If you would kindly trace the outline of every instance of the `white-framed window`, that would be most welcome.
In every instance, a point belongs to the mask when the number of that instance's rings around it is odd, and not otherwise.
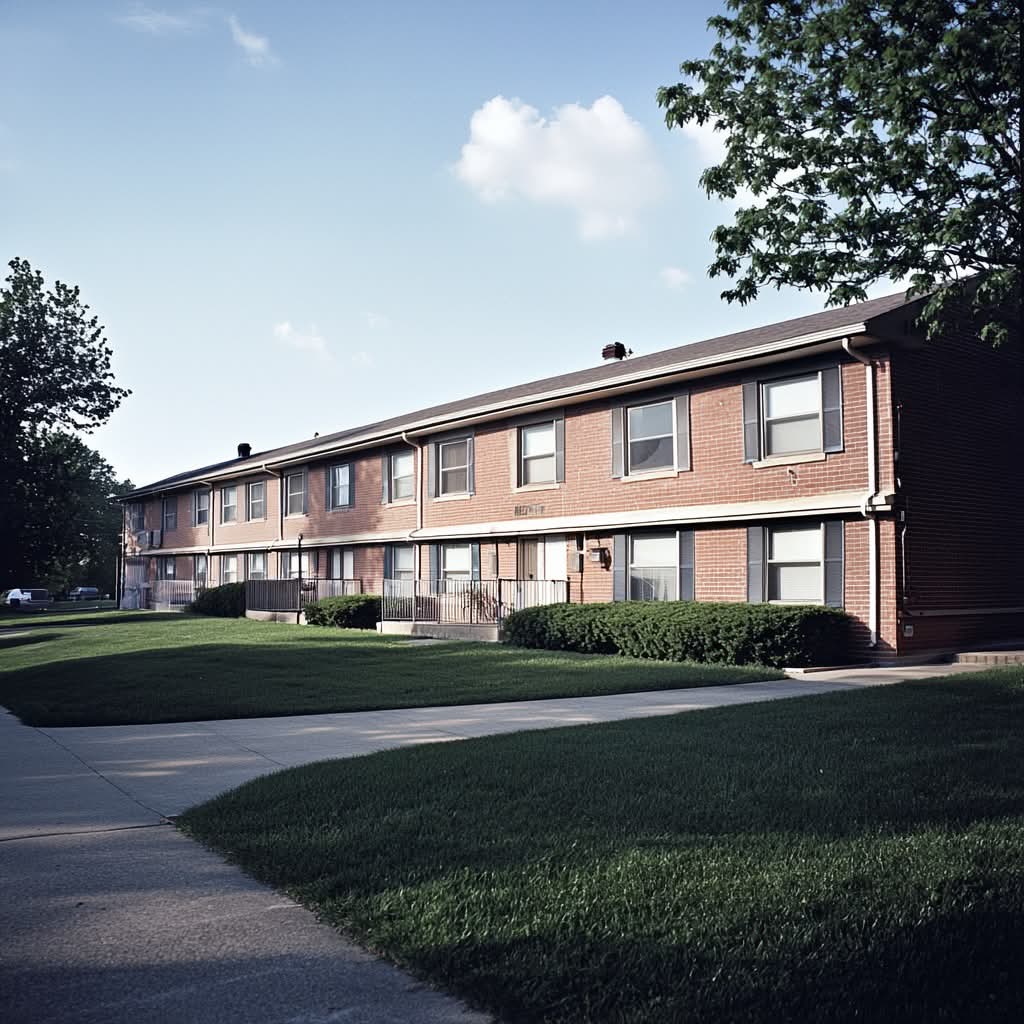
[[[281,563],[281,577],[286,578],[298,578],[301,564],[301,576],[307,579],[310,575],[310,560],[309,552],[304,551],[301,555],[301,561],[298,551],[285,551],[280,553]]]
[[[128,506],[128,514],[129,530],[132,534],[142,532],[145,528],[144,503],[134,503]]]
[[[626,412],[626,443],[627,475],[634,475],[676,468],[675,439],[675,403],[671,398],[654,403],[629,407]]]
[[[306,473],[302,472],[288,474],[285,478],[285,512],[287,516],[303,515],[306,511]]]
[[[629,599],[634,600],[649,600],[672,601],[677,599],[679,568],[679,541],[675,532],[667,534],[637,535],[630,537],[629,586]]]
[[[333,509],[348,507],[352,504],[351,497],[352,467],[350,463],[331,465],[328,471],[329,507]]]
[[[391,453],[388,460],[389,469],[388,492],[390,501],[399,501],[408,500],[414,498],[415,482],[415,460],[413,451],[401,451]]]
[[[472,580],[472,544],[446,544],[441,546],[441,577],[446,580]]]
[[[195,513],[194,520],[194,525],[198,526],[208,524],[209,518],[210,492],[205,490],[198,490],[193,493],[193,500]]]
[[[519,442],[519,483],[524,486],[540,484],[555,483],[557,474],[556,459],[556,430],[554,421],[523,426],[518,428]]]
[[[163,556],[158,559],[158,574],[160,579],[173,580],[176,578],[176,559],[172,556]]]
[[[793,527],[772,527],[767,530],[766,566],[767,570],[766,591],[768,600],[783,603],[824,604],[824,578],[823,531],[821,525]]]
[[[208,561],[206,555],[195,555],[193,563],[193,576],[194,582],[197,586],[204,587],[207,585],[208,573]]]
[[[246,490],[247,510],[247,520],[262,520],[266,518],[266,486],[265,481],[255,481],[247,484]]]
[[[762,450],[766,457],[822,451],[822,388],[819,373],[815,373],[799,377],[761,383],[762,435]]]
[[[249,552],[246,556],[246,578],[250,580],[262,580],[266,578],[267,567],[266,563],[267,557],[265,552]]]
[[[470,438],[462,438],[457,440],[441,442],[437,445],[437,463],[438,467],[437,489],[438,495],[464,494],[469,492]]]
[[[237,505],[237,486],[233,485],[221,488],[221,523],[231,523],[237,521],[238,506]]]
[[[350,548],[336,548],[331,551],[330,573],[332,579],[350,580],[355,578],[354,569],[354,551]]]
[[[163,498],[162,505],[162,528],[165,533],[177,529],[177,512],[178,502],[177,495]]]
[[[391,545],[391,574],[389,578],[399,580],[412,580],[416,579],[415,550],[414,545]]]
[[[238,582],[238,556],[234,554],[225,554],[220,556],[221,577],[220,582],[223,584],[234,583]]]

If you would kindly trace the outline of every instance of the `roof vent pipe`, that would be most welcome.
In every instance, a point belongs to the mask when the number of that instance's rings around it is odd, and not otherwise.
[[[605,345],[602,350],[602,358],[606,360],[622,360],[627,356],[632,354],[632,350],[628,350],[622,342],[616,342]]]
[[[251,445],[247,443],[239,443],[237,447],[238,458],[249,458],[251,453]]]

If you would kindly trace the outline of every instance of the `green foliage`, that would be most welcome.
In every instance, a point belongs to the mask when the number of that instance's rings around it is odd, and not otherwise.
[[[312,625],[357,629],[374,629],[380,620],[381,610],[381,599],[380,595],[358,594],[323,598],[316,602],[305,606],[304,610],[307,624]]]
[[[189,607],[190,611],[202,615],[227,618],[237,618],[245,615],[245,583],[230,583],[201,591]]]
[[[914,293],[935,291],[923,308],[922,320],[931,335],[951,323],[962,299],[969,299],[980,334],[997,345],[1008,337],[1008,324],[1019,316],[1021,279],[1020,10],[1011,0],[968,3],[949,0],[810,0],[798,3],[727,0],[731,16],[715,16],[707,23],[719,36],[708,58],[684,61],[680,69],[685,81],[657,92],[669,126],[703,125],[722,133],[725,157],[699,179],[709,195],[742,202],[732,223],[715,229],[716,256],[709,273],[735,279],[722,298],[746,303],[765,285],[828,290],[830,305],[866,299],[866,286],[879,279],[908,280]]]
[[[623,602],[607,604],[563,604],[529,608],[512,614],[504,624],[505,641],[517,646],[596,653],[619,653],[633,657],[661,660],[743,665],[800,666],[843,663],[849,656],[849,616],[843,611],[820,606],[687,602]]]

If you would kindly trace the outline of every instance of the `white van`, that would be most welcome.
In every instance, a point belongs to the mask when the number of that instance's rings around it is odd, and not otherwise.
[[[19,610],[44,610],[50,608],[53,602],[49,590],[38,588],[13,588],[0,595],[0,605]]]

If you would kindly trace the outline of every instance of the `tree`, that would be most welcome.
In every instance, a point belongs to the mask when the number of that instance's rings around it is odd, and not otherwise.
[[[754,193],[735,213],[733,224],[719,225],[712,234],[716,252],[709,274],[734,279],[722,298],[746,303],[765,285],[827,290],[829,305],[866,299],[866,286],[879,279],[908,280],[912,293],[931,293],[920,318],[931,335],[950,322],[956,308],[970,308],[983,337],[996,344],[1006,339],[1008,324],[1019,316],[1021,279],[1020,12],[1015,0],[988,0],[984,3],[943,0],[727,0],[728,14],[708,20],[718,37],[708,57],[682,63],[684,81],[657,92],[669,126],[707,125],[723,133],[725,159],[702,172],[701,183],[709,195],[731,200]]]
[[[0,291],[0,524],[0,586],[32,584],[23,578],[24,572],[42,573],[49,569],[27,555],[35,531],[43,527],[61,528],[62,510],[48,506],[54,520],[41,524],[33,520],[36,513],[29,508],[34,487],[43,486],[35,477],[42,454],[59,450],[70,458],[69,436],[61,430],[88,430],[105,422],[129,392],[115,385],[111,367],[111,352],[98,321],[80,299],[78,288],[56,282],[51,291],[45,288],[42,275],[25,261],[17,258],[9,262],[10,273]],[[64,485],[68,487],[81,478],[70,470]]]

